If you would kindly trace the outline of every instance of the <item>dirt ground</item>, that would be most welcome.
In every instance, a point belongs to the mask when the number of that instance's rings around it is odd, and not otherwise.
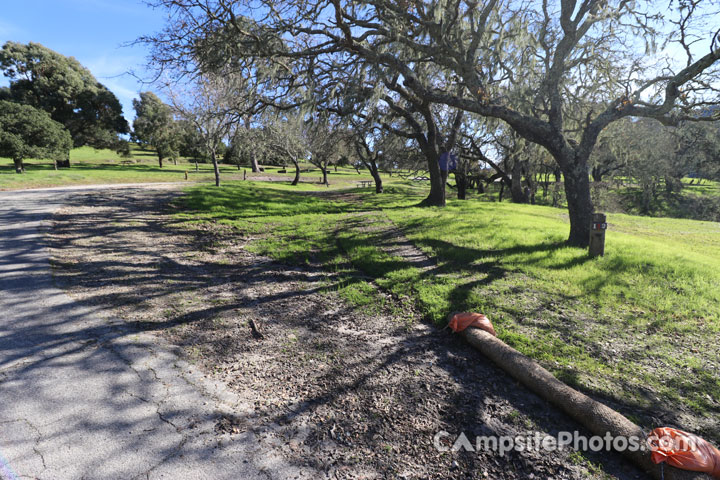
[[[612,453],[513,451],[501,456],[496,452],[440,452],[433,444],[436,433],[447,432],[440,442],[447,447],[463,432],[474,442],[475,436],[549,434],[583,429],[549,404],[529,392],[448,331],[423,324],[410,313],[397,319],[389,308],[377,315],[350,307],[332,292],[333,275],[316,266],[285,266],[246,251],[245,246],[253,240],[216,225],[181,226],[172,217],[178,192],[148,190],[143,193],[116,190],[81,196],[55,215],[51,243],[56,281],[77,300],[102,306],[108,316],[119,317],[140,330],[152,330],[178,346],[183,355],[208,375],[223,381],[255,407],[253,416],[218,415],[217,436],[238,434],[250,430],[273,435],[275,447],[288,462],[320,469],[327,478],[358,479],[514,479],[645,478],[643,474]]]

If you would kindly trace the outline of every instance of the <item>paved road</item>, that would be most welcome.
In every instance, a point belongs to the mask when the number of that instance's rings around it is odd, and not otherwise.
[[[68,198],[91,190],[87,187],[28,191],[0,192],[0,478],[77,479],[122,479],[145,478],[198,479],[312,478],[312,473],[285,464],[259,433],[248,432],[231,437],[219,435],[213,431],[220,413],[248,411],[241,401],[221,386],[202,377],[174,355],[171,348],[151,335],[137,332],[122,324],[108,319],[91,307],[79,305],[53,285],[45,236],[51,215]]]

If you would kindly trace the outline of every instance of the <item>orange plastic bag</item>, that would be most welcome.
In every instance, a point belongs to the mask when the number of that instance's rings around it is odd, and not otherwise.
[[[492,324],[488,318],[483,314],[468,312],[454,314],[448,325],[456,333],[464,330],[469,327],[474,327],[482,329],[496,336],[496,333]]]
[[[720,451],[707,441],[695,435],[679,430],[667,427],[661,427],[653,430],[649,438],[649,443],[652,449],[651,458],[655,464],[666,462],[667,464],[680,469],[710,474],[714,478],[720,479]]]

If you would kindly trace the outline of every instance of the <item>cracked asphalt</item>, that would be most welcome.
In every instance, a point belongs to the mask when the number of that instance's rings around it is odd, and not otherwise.
[[[197,479],[314,478],[309,468],[287,464],[277,450],[278,440],[272,434],[254,431],[231,436],[218,434],[214,429],[221,416],[249,414],[251,406],[183,361],[161,339],[109,318],[95,307],[79,304],[54,285],[45,237],[52,213],[70,197],[106,188],[147,189],[178,188],[171,185],[100,186],[0,192],[0,480],[20,478],[47,479],[125,479],[146,478]]]

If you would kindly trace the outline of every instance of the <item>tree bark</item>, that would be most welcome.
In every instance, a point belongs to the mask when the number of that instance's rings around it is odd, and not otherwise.
[[[523,193],[522,184],[522,167],[521,163],[516,159],[513,164],[511,172],[510,186],[511,198],[513,203],[527,203],[526,197]]]
[[[464,172],[456,171],[455,173],[455,177],[457,188],[457,198],[461,200],[466,200],[466,193],[468,185],[467,177]]]
[[[372,176],[375,182],[375,189],[377,194],[383,193],[384,189],[383,188],[382,180],[379,173],[378,169],[376,167],[374,168],[370,168],[371,177]]]
[[[160,154],[158,154],[158,156],[159,168],[163,168],[163,156]]]
[[[435,206],[444,207],[446,204],[446,188],[447,172],[442,171],[440,168],[438,155],[434,152],[424,152],[428,161],[428,168],[430,176],[430,193],[422,203],[425,206]]]
[[[13,159],[13,160],[15,167],[16,173],[20,174],[25,172],[24,164],[23,159],[19,158],[15,158],[17,159]]]
[[[219,167],[215,150],[211,150],[211,157],[213,165],[215,177],[215,184],[218,188],[220,185],[220,174]]]
[[[322,179],[322,183],[325,185],[329,185],[328,181],[327,166],[321,166],[322,175],[323,175]]]
[[[590,191],[590,184],[587,165],[587,160],[576,158],[574,162],[562,162],[571,168],[563,168],[563,173],[565,181],[564,185],[570,220],[570,233],[567,244],[584,248],[588,246],[593,208]]]
[[[291,159],[292,162],[295,168],[295,175],[294,179],[291,184],[292,185],[294,186],[298,185],[300,177],[300,169],[299,162],[295,159]]]
[[[261,170],[260,169],[259,163],[255,154],[253,150],[250,153],[251,169],[253,173],[257,173]]]
[[[633,438],[642,439],[647,438],[647,432],[616,411],[572,388],[559,380],[548,371],[533,360],[517,351],[486,331],[476,328],[468,328],[460,334],[475,348],[499,367],[542,398],[557,406],[595,435],[602,437],[609,433],[612,438]],[[627,449],[618,452],[633,461],[656,479],[677,480],[699,480],[707,477],[703,474],[667,466],[661,467],[652,462],[649,452],[638,449]]]

